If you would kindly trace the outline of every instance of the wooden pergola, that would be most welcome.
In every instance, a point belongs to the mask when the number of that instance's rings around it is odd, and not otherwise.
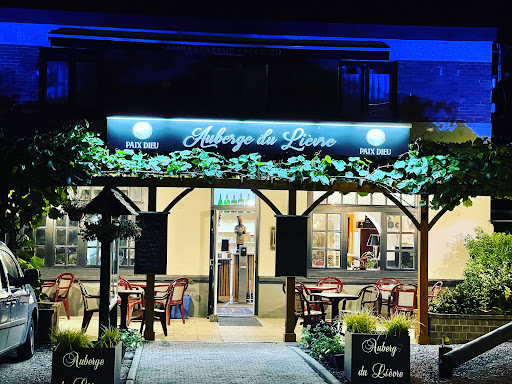
[[[219,179],[209,182],[201,178],[173,177],[153,178],[100,176],[93,178],[93,185],[104,186],[140,186],[149,188],[149,211],[156,211],[156,187],[173,187],[188,188],[174,199],[164,210],[168,212],[182,199],[195,188],[237,188],[250,189],[278,215],[282,214],[276,207],[264,194],[261,190],[285,190],[289,191],[288,208],[287,215],[297,215],[296,196],[297,191],[326,191],[302,215],[307,215],[331,194],[337,191],[343,193],[355,192],[368,193],[381,192],[394,203],[408,217],[419,232],[418,283],[418,313],[419,331],[416,336],[417,342],[423,344],[429,344],[428,327],[428,251],[429,231],[448,209],[441,209],[431,221],[429,221],[428,208],[428,195],[421,195],[420,214],[419,220],[392,194],[386,189],[378,186],[359,182],[336,182],[329,186],[308,181],[301,183],[278,180]],[[294,289],[287,289],[286,308],[286,316],[284,341],[296,341],[294,330],[295,325],[294,304]],[[148,320],[144,336],[150,340],[154,340],[153,322]],[[154,285],[155,276],[147,275],[147,289]],[[295,277],[286,277],[287,287],[294,287]],[[148,302],[147,318],[151,319],[153,315],[150,302]]]

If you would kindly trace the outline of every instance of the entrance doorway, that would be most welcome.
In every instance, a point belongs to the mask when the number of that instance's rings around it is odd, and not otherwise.
[[[257,234],[257,227],[256,208],[254,202],[254,194],[236,191],[242,196],[249,195],[245,200],[231,200],[233,204],[225,204],[221,206],[217,202],[221,198],[216,198],[213,212],[214,236],[212,260],[215,266],[213,287],[214,293],[214,313],[218,316],[233,316],[237,317],[254,316],[256,295],[255,282],[257,256],[256,252]],[[221,195],[217,189],[214,195]]]

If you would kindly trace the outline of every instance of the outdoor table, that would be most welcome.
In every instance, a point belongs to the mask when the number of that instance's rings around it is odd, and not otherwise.
[[[339,313],[339,303],[343,300],[342,310],[345,310],[347,300],[357,300],[359,297],[359,295],[354,295],[343,293],[325,292],[324,292],[314,294],[316,296],[329,299],[332,303],[332,307],[331,322]]]
[[[119,289],[118,292],[119,297],[120,295],[121,301],[121,315],[120,328],[123,329],[127,329],[127,317],[128,299],[130,295],[142,295],[143,291],[139,289]]]

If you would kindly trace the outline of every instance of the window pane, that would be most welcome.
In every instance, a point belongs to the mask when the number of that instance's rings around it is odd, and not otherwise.
[[[399,244],[399,235],[397,234],[388,234],[387,237],[387,246],[388,250],[398,250]]]
[[[325,230],[326,226],[326,215],[324,214],[313,214],[313,229],[316,230]]]
[[[358,205],[371,205],[371,194],[367,194],[369,195],[363,196],[359,195],[358,198]]]
[[[323,250],[313,250],[312,253],[312,266],[315,267],[325,267],[325,251]]]
[[[46,232],[45,228],[37,228],[35,232],[35,241],[36,245],[45,245],[46,241]]]
[[[97,265],[98,263],[98,250],[95,248],[88,248],[87,251],[87,265]]]
[[[387,231],[390,232],[399,232],[400,226],[400,216],[398,215],[388,215],[387,220]]]
[[[56,226],[66,226],[66,216],[63,216],[63,217],[56,219]]]
[[[402,237],[402,247],[411,247],[411,249],[414,245],[414,235],[412,234],[403,234]]]
[[[408,195],[404,194],[403,193],[402,198],[404,202],[404,205],[413,207],[416,206],[416,195]]]
[[[62,247],[58,247],[57,249],[56,247],[55,264],[58,265],[65,265],[66,263],[66,248]]]
[[[77,249],[74,247],[69,247],[68,250],[68,265],[76,265],[77,261]]]
[[[408,250],[406,249],[402,251],[401,256],[401,268],[405,268],[412,269],[414,266],[414,252],[411,251],[413,250]]]
[[[314,232],[313,235],[313,248],[325,248],[325,233],[323,232]]]
[[[47,61],[47,81],[46,100],[50,103],[64,103],[68,101],[69,91],[69,86],[68,82],[69,78],[69,70],[68,63],[64,61]]]
[[[331,204],[340,205],[341,203],[341,194],[340,192],[336,192],[332,194],[332,195],[328,197],[328,203]]]
[[[412,222],[407,216],[403,216],[402,219],[403,232],[414,232],[415,228]]]
[[[386,205],[386,200],[385,196],[381,193],[373,193],[372,201],[372,205]]]
[[[57,229],[56,232],[56,244],[61,245],[66,245],[66,230],[64,229]]]
[[[128,262],[128,250],[125,248],[119,250],[120,258],[120,265],[125,266],[129,265]]]
[[[339,249],[340,247],[340,233],[338,232],[329,232],[328,235],[328,241],[327,248],[329,248],[334,249],[332,248]]]
[[[357,193],[355,192],[351,192],[343,196],[343,204],[346,205],[356,205],[356,199]]]
[[[135,250],[133,249],[129,249],[130,265],[134,266],[135,256]]]
[[[340,251],[327,251],[327,257],[328,267],[340,267]]]
[[[341,111],[342,115],[355,116],[361,115],[362,91],[362,70],[360,67],[352,66],[341,66]]]
[[[368,78],[369,83],[368,88],[369,108],[368,112],[371,117],[380,118],[385,118],[389,116],[391,111],[390,94],[390,74],[382,73],[378,73],[374,70],[370,68]]]
[[[77,245],[78,241],[78,230],[77,230],[72,229],[68,230],[68,239],[67,244],[70,245]]]
[[[397,263],[398,256],[398,252],[388,252],[387,255],[387,268],[397,268],[398,264]]]
[[[336,214],[329,214],[328,217],[328,229],[331,230],[340,230],[341,216],[342,215]]]

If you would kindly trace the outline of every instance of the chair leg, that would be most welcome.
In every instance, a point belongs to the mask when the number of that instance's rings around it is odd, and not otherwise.
[[[67,297],[64,301],[63,299],[62,301],[64,305],[65,310],[67,317],[68,321],[70,319],[69,312],[69,305]]]
[[[159,314],[159,319],[161,323],[163,329],[164,335],[165,336],[167,336],[167,332],[166,317],[166,312]]]
[[[185,319],[184,310],[183,303],[179,305],[180,310],[181,314],[181,319],[182,317],[183,324],[185,324]]]
[[[142,318],[141,322],[140,333],[142,334],[145,323],[145,312],[143,309],[142,314]]]
[[[93,315],[93,312],[91,311],[84,311],[84,315],[82,325],[82,329],[88,330],[87,329]]]

